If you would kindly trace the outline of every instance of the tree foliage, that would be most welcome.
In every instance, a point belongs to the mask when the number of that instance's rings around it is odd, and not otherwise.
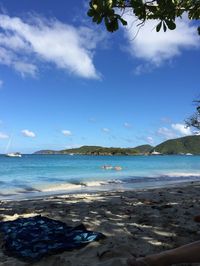
[[[195,128],[199,130],[200,130],[200,100],[195,100],[197,101],[194,101],[197,107],[196,108],[196,112],[190,117],[185,121],[187,126],[190,127],[190,126]]]
[[[105,23],[106,28],[109,32],[113,32],[118,30],[120,24],[126,27],[127,21],[123,18],[124,10],[130,9],[136,17],[140,20],[140,25],[144,24],[146,20],[158,20],[158,23],[156,27],[156,31],[158,32],[163,28],[164,32],[168,29],[173,31],[176,27],[176,18],[181,18],[184,12],[191,20],[200,20],[200,0],[90,0],[89,4],[88,15],[92,18],[93,22],[99,24],[103,22]],[[198,32],[200,35],[200,27],[198,27]]]

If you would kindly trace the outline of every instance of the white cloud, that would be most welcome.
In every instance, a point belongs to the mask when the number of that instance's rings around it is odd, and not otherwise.
[[[11,17],[7,15],[0,15],[0,28],[2,32],[0,35],[0,63],[13,67],[17,71],[18,71],[23,75],[29,75],[34,76],[37,74],[38,66],[38,62],[49,63],[72,74],[85,78],[99,78],[99,75],[96,70],[93,61],[93,54],[98,42],[104,38],[103,35],[96,32],[86,27],[82,27],[76,28],[70,25],[62,23],[55,19],[50,20],[46,20],[39,17],[33,17],[28,22],[16,17]]]
[[[69,130],[62,130],[62,134],[66,136],[72,136],[72,132]]]
[[[109,133],[110,131],[110,129],[108,128],[102,128],[102,131],[106,133]]]
[[[6,134],[1,132],[0,132],[0,139],[6,139],[10,137]]]
[[[133,127],[132,126],[130,123],[126,122],[124,123],[124,127],[129,128]]]
[[[37,135],[35,133],[27,129],[25,129],[20,132],[26,137],[31,137],[33,138]]]
[[[170,139],[175,138],[177,137],[176,133],[172,130],[168,128],[164,127],[162,127],[157,130],[157,134],[165,138],[166,139]]]
[[[16,71],[17,71],[23,76],[21,77],[25,77],[27,75],[34,76],[32,77],[36,76],[37,72],[37,66],[34,65],[26,62],[14,62],[13,65]]]
[[[22,58],[21,58],[16,54],[12,51],[3,47],[1,47],[1,41],[0,43],[0,64],[2,64],[13,68],[20,73],[23,77],[29,75],[34,76],[32,77],[36,76],[37,70],[37,66],[31,63],[25,61],[28,59]]]
[[[3,85],[3,80],[0,80],[0,89]]]
[[[151,137],[149,136],[146,138],[148,143],[151,144],[155,143],[154,142],[154,139]]]
[[[191,127],[187,127],[183,124],[177,123],[178,124],[173,124],[170,126],[180,134],[183,135],[191,135],[193,134],[190,128]]]
[[[144,63],[139,65],[133,70],[135,71],[133,71],[135,75],[140,75],[144,73],[150,73],[155,69],[155,65],[154,67],[151,63]]]
[[[139,29],[137,28],[138,21],[134,23],[135,17],[129,14],[126,14],[125,17],[131,27],[125,27],[125,34],[128,40],[129,44],[129,51],[132,55],[134,57],[141,59],[143,59],[146,63],[138,66],[135,71],[137,75],[143,72],[150,72],[152,67],[153,68],[160,66],[163,62],[172,58],[180,54],[182,49],[193,48],[199,47],[199,37],[197,33],[196,26],[192,26],[190,21],[184,18],[176,21],[177,27],[175,31],[168,30],[164,33],[162,29],[158,34],[155,28],[159,21],[151,20],[147,21],[144,26]]]
[[[157,135],[164,137],[166,139],[170,139],[185,136],[194,134],[196,133],[192,132],[190,127],[186,127],[185,124],[177,123],[175,124],[171,124],[171,128],[163,127],[159,128],[157,131]]]
[[[200,131],[196,130],[198,131],[194,131],[193,134],[196,135],[200,135]]]

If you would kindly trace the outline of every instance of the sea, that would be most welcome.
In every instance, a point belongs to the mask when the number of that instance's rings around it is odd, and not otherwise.
[[[173,155],[163,156],[99,156],[73,155],[40,155],[35,154],[31,155],[24,155],[20,158],[13,158],[0,155],[0,200],[17,200],[61,194],[76,193],[84,193],[100,191],[109,191],[107,190],[117,191],[133,189],[142,189],[169,186],[185,182],[200,181],[200,156]]]

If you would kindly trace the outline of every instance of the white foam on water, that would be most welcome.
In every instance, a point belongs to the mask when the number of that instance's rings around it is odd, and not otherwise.
[[[99,188],[103,186],[107,186],[114,185],[123,184],[124,182],[120,180],[115,179],[111,179],[111,180],[104,181],[100,180],[84,182],[81,182],[76,184],[70,183],[54,184],[50,184],[43,186],[39,186],[36,188],[42,192],[48,192],[63,191],[67,191],[78,190],[82,189],[87,188],[87,190],[90,188]]]
[[[200,179],[200,172],[169,172],[167,173],[159,175],[162,177],[162,176],[167,177],[199,177]]]
[[[78,185],[74,184],[73,184],[67,183],[69,184],[50,184],[44,187],[40,187],[40,191],[43,192],[51,192],[58,191],[69,190],[67,191],[79,189],[83,187],[84,186],[77,184]]]

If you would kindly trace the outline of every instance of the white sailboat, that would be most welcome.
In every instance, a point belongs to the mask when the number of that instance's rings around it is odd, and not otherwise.
[[[151,155],[161,155],[163,154],[154,150],[155,151],[151,152]]]
[[[18,152],[14,152],[16,153],[8,153],[4,156],[11,157],[22,157],[22,155]]]
[[[21,153],[17,152],[8,152],[10,153],[7,152],[11,144],[13,137],[14,136],[10,137],[10,138],[7,145],[5,153],[6,158],[7,157],[22,157]]]

